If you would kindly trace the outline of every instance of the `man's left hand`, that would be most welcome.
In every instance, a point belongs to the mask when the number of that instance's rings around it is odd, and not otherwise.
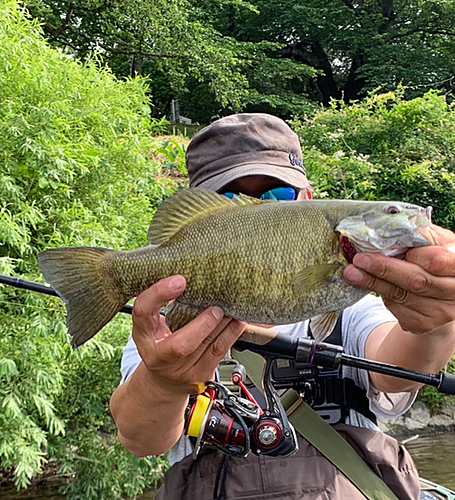
[[[381,254],[365,253],[358,253],[353,260],[353,264],[348,266],[344,272],[344,278],[349,284],[378,293],[383,299],[386,306],[398,320],[402,329],[417,334],[424,334],[455,320],[455,233],[433,225],[432,229],[436,236],[440,245],[411,249],[407,253],[404,260],[387,257]]]

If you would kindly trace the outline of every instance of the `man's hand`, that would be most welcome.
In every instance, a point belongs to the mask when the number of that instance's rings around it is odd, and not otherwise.
[[[217,365],[240,336],[245,327],[244,323],[224,317],[223,311],[218,307],[209,308],[183,328],[173,333],[169,329],[160,311],[165,304],[181,295],[186,287],[186,280],[178,275],[160,281],[139,295],[133,309],[133,337],[144,365],[162,389],[178,394],[190,394],[200,392],[203,383],[212,379]]]
[[[439,327],[455,320],[455,236],[452,232],[433,225],[432,229],[436,235],[441,246],[433,246],[411,249],[407,253],[404,261],[371,253],[358,253],[353,260],[353,264],[348,266],[344,273],[345,280],[352,285],[375,292],[382,296],[386,306],[395,316],[398,320],[402,329],[417,334],[429,333]]]

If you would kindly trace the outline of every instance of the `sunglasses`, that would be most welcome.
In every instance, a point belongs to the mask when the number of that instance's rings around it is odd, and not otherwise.
[[[267,191],[261,195],[256,195],[255,197],[262,200],[285,201],[294,201],[298,198],[299,190],[292,187],[279,187],[271,190]],[[230,199],[234,198],[234,196],[238,196],[240,193],[224,192],[223,195]]]

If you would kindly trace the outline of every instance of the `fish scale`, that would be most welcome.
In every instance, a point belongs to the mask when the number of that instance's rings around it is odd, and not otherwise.
[[[433,242],[421,231],[429,226],[429,209],[396,202],[373,202],[338,200],[310,200],[291,202],[270,202],[242,196],[229,199],[212,192],[188,189],[177,193],[164,202],[157,212],[149,232],[150,246],[131,251],[118,251],[102,249],[50,249],[39,255],[39,263],[46,279],[66,302],[68,311],[68,328],[75,345],[80,345],[97,333],[129,300],[162,278],[177,274],[185,276],[188,288],[177,300],[170,318],[171,328],[181,327],[208,306],[221,306],[227,316],[253,323],[272,325],[292,323],[313,317],[315,336],[321,338],[329,334],[340,311],[362,298],[367,292],[347,284],[343,279],[343,270],[348,263],[339,244],[341,237],[347,237],[354,248],[361,247],[363,251],[401,252],[412,246],[426,246]],[[80,282],[90,293],[81,293]]]

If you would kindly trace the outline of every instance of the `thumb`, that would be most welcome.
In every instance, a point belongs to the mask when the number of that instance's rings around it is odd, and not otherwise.
[[[175,299],[182,294],[186,287],[186,281],[184,277],[180,275],[176,275],[161,280],[156,283],[139,295],[136,300],[133,309],[133,323],[140,328],[142,323],[148,323],[148,320],[159,313],[162,308],[170,301]]]

